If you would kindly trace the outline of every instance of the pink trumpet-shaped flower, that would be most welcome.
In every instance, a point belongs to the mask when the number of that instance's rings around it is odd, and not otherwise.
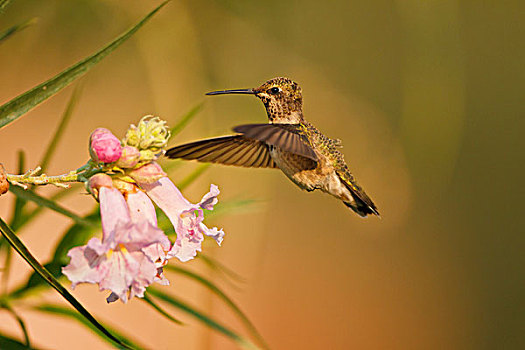
[[[218,187],[212,184],[210,190],[198,204],[193,204],[184,198],[179,190],[168,177],[163,177],[153,183],[144,183],[137,181],[139,185],[145,190],[147,194],[168,217],[173,225],[177,234],[176,242],[168,253],[168,257],[175,257],[184,262],[192,259],[196,256],[197,251],[201,251],[201,245],[205,235],[213,237],[220,246],[224,236],[224,232],[214,227],[210,229],[203,224],[204,214],[203,209],[212,210],[217,201],[217,197],[219,193]]]
[[[159,247],[163,250],[169,250],[170,243],[166,235],[156,227],[155,213],[151,201],[139,194],[129,194],[132,204],[130,208],[121,193],[115,188],[102,187],[99,191],[99,196],[103,233],[102,240],[93,238],[84,246],[74,248],[69,251],[70,263],[61,270],[72,281],[72,288],[81,283],[98,283],[101,290],[109,290],[113,293],[108,297],[108,302],[120,299],[123,303],[134,296],[142,297],[146,287],[155,281],[159,272],[156,262],[160,258],[150,251],[152,247]]]

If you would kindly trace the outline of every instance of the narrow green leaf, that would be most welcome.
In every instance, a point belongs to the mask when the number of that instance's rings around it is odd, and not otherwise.
[[[83,218],[93,224],[88,227],[84,225],[74,224],[68,229],[57,245],[55,249],[52,261],[55,262],[65,263],[67,253],[71,248],[85,244],[95,232],[100,231],[101,225],[98,205],[95,210]]]
[[[187,313],[205,324],[211,328],[225,335],[234,341],[243,348],[248,349],[258,349],[255,345],[248,340],[242,337],[233,331],[208,316],[185,303],[177,298],[152,287],[148,287],[148,293],[162,300],[170,305]]]
[[[261,201],[250,199],[238,199],[236,200],[231,200],[222,202],[214,208],[214,210],[207,212],[207,217],[214,217],[232,213],[237,214],[243,212],[247,212],[256,208],[255,204],[261,203]]]
[[[2,334],[0,334],[0,349],[17,350],[34,350],[21,342],[15,339],[9,337]]]
[[[169,237],[176,235],[175,229],[174,228],[171,222],[164,212],[161,209],[157,208],[156,210],[158,227]]]
[[[234,271],[223,264],[219,262],[215,259],[201,252],[197,255],[197,258],[203,261],[203,262],[214,270],[222,272],[238,282],[244,283],[246,282],[245,278],[238,274]]]
[[[28,20],[27,21],[17,25],[15,25],[1,32],[0,33],[0,44],[5,40],[16,33],[21,31],[26,28],[36,23],[38,19],[35,18]]]
[[[61,268],[68,263],[67,252],[74,247],[84,245],[88,240],[100,227],[100,218],[98,208],[94,212],[83,218],[93,223],[93,226],[86,226],[77,224],[73,224],[66,232],[58,243],[55,249],[52,260],[44,265],[54,277],[59,278],[61,275]],[[10,293],[9,298],[13,299],[18,298],[22,298],[27,293],[37,287],[47,286],[45,280],[41,278],[37,272],[33,272],[30,276],[25,284],[20,287],[16,288]]]
[[[210,167],[212,165],[209,163],[205,164],[200,164],[195,171],[194,171],[189,175],[177,184],[177,186],[181,191],[192,183]]]
[[[183,325],[185,324],[181,321],[177,319],[168,313],[152,300],[149,296],[146,293],[142,299],[144,301],[152,307],[158,312],[165,317],[171,321],[179,325]]]
[[[117,344],[127,349],[131,349],[129,346],[123,343],[99,323],[76,299],[73,295],[69,293],[47,269],[43,267],[29,251],[7,224],[0,218],[0,230],[9,243],[32,268],[41,275],[40,276],[71,304],[76,310],[108,338],[115,342]]]
[[[8,245],[6,245],[5,250],[6,250],[4,263],[2,269],[2,278],[1,282],[2,286],[2,295],[6,295],[8,288],[8,284],[10,277],[11,266],[12,256],[12,248]]]
[[[153,16],[158,11],[170,0],[162,3],[130,29],[99,51],[68,68],[49,80],[42,83],[37,86],[13,99],[0,107],[0,129],[4,127],[50,97],[54,95],[91,69],[101,60],[127,40]]]
[[[38,206],[31,211],[23,214],[23,219],[16,228],[18,230],[27,224],[38,216],[42,211],[46,207]],[[76,192],[73,190],[82,187],[82,185],[78,183],[73,183],[68,190],[60,190],[48,198],[50,201],[55,202],[62,198]]]
[[[169,174],[174,170],[178,168],[184,163],[182,160],[178,159],[172,159],[162,158],[164,159],[159,159],[159,163],[161,166],[163,170]]]
[[[183,115],[177,123],[170,130],[171,134],[171,138],[172,137],[178,134],[198,113],[202,108],[204,104],[205,103],[201,102],[190,110],[184,115]]]
[[[22,219],[22,211],[27,201],[27,200],[17,196],[13,207],[13,213],[11,218],[10,225],[12,227],[16,230],[19,226],[23,220]],[[25,152],[21,149],[18,153],[18,174],[22,174],[26,171],[25,160]]]
[[[34,306],[33,309],[46,313],[69,318],[75,320],[94,331],[100,337],[104,340],[108,341],[110,344],[114,345],[114,343],[108,340],[102,332],[91,323],[84,318],[77,312],[68,308],[59,305],[47,304]],[[141,345],[136,341],[111,327],[104,323],[103,326],[123,342],[133,349],[146,349],[146,347]]]
[[[29,277],[25,285],[17,289],[9,294],[9,299],[20,299],[27,295],[29,291],[35,290],[37,287],[41,287],[40,291],[41,290],[49,288],[50,286],[45,279],[42,278],[38,272],[34,271]],[[51,262],[43,265],[49,272],[53,276],[58,279],[62,278],[61,269],[63,265],[58,263]]]
[[[81,90],[78,84],[74,90],[63,114],[62,115],[60,122],[46,150],[40,163],[42,173],[46,171],[47,167],[52,156],[53,155],[60,140],[71,117],[73,111],[78,101]]]
[[[1,306],[3,308],[9,311],[9,312],[15,319],[19,325],[24,336],[25,344],[28,348],[31,348],[31,344],[29,336],[27,329],[23,320],[18,314],[7,302],[3,302]]]
[[[93,226],[93,223],[75,214],[56,203],[35,193],[35,192],[29,190],[25,190],[18,186],[10,186],[9,191],[11,191],[15,196],[23,198],[23,199],[35,202],[37,205],[45,207],[64,215],[72,219],[76,222],[88,226]]]
[[[253,324],[243,312],[219,287],[209,280],[202,276],[191,271],[172,264],[173,265],[166,265],[164,268],[165,270],[174,272],[185,276],[201,284],[211,291],[226,303],[232,310],[241,320],[244,324],[247,329],[257,341],[263,349],[268,349],[268,345],[266,343],[264,339],[257,330]]]
[[[0,0],[0,14],[2,13],[10,2],[12,0]]]

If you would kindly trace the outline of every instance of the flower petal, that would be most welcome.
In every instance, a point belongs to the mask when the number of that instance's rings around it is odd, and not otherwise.
[[[131,286],[130,299],[135,296],[140,297],[144,297],[144,292],[149,285],[154,282],[157,274],[157,268],[155,264],[145,255],[139,252],[134,252],[136,253],[131,253],[135,259],[139,262],[140,265],[138,274],[135,278]]]
[[[122,194],[117,189],[113,188],[102,187],[99,192],[100,209],[103,232],[103,242],[111,238],[114,234],[117,224],[130,222],[131,220],[127,204]]]
[[[127,198],[127,202],[132,222],[138,222],[146,220],[153,226],[157,226],[157,220],[155,208],[150,198],[143,192],[140,189],[133,193],[128,194]]]
[[[206,194],[203,197],[200,203],[199,204],[201,208],[208,210],[213,210],[213,206],[218,203],[218,201],[217,197],[220,193],[220,192],[217,185],[211,184],[210,187],[210,191]]]
[[[220,246],[223,240],[225,234],[224,233],[222,229],[218,229],[217,227],[212,227],[214,228],[210,229],[205,225],[201,222],[199,226],[201,231],[202,232],[206,235],[212,237],[217,243]]]
[[[181,238],[178,238],[171,249],[168,253],[168,257],[174,257],[178,258],[181,262],[185,262],[192,259],[197,255],[197,251],[201,251],[201,241],[196,241],[192,240],[187,236],[182,236],[181,234]]]
[[[85,246],[79,246],[81,247],[76,247],[70,250],[67,255],[71,258],[70,263],[66,266],[62,268],[62,272],[72,283],[72,288],[75,288],[76,285],[83,282],[90,283],[98,283],[104,276],[106,272],[103,268],[99,268],[100,258],[98,255],[89,248]]]
[[[144,222],[123,224],[118,226],[115,232],[115,240],[117,243],[125,246],[127,250],[132,251],[140,250],[150,245],[158,243],[167,250],[170,246],[170,241],[163,231],[147,222],[143,221]]]
[[[182,194],[169,178],[164,177],[151,184],[139,182],[139,186],[146,190],[148,196],[156,203],[159,208],[163,210],[173,223],[177,221],[177,217],[182,211],[191,209],[197,207],[184,198]]]
[[[118,250],[113,252],[111,258],[106,260],[102,265],[107,269],[107,273],[99,283],[100,289],[103,290],[110,290],[120,298],[122,302],[126,303],[128,299],[127,293],[132,283],[139,273],[140,269],[140,263],[131,254]]]

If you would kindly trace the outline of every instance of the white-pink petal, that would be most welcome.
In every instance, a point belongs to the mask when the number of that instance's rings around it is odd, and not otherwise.
[[[155,208],[151,200],[145,193],[138,189],[137,192],[128,194],[127,202],[132,222],[140,222],[145,220],[154,226],[157,226],[157,220]]]
[[[99,197],[101,217],[103,232],[104,236],[103,241],[107,240],[112,233],[113,233],[119,222],[125,223],[131,220],[127,204],[122,194],[117,189],[113,188],[102,187],[99,192]]]
[[[71,258],[70,262],[67,266],[62,268],[62,272],[72,283],[72,288],[75,288],[76,285],[83,282],[90,283],[98,283],[102,277],[100,269],[94,268],[92,266],[94,259],[86,257],[85,251],[90,249],[85,246],[71,248],[67,255]],[[98,258],[98,256],[92,256],[93,257]]]

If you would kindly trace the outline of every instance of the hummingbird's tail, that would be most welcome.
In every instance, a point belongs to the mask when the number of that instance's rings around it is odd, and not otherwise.
[[[349,181],[345,179],[349,176],[344,177],[340,176],[341,181],[347,188],[350,192],[353,200],[349,201],[343,201],[344,204],[355,212],[362,217],[365,217],[370,214],[373,214],[379,217],[381,217],[376,206],[367,194],[356,184]]]
[[[357,199],[358,200],[356,200],[352,202],[343,201],[344,204],[355,212],[362,217],[366,217],[367,215],[372,214],[376,215],[379,217],[381,216],[375,207],[374,208],[370,207]]]

